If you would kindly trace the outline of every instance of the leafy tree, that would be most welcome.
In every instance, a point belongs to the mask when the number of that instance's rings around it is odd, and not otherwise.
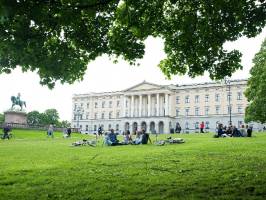
[[[28,113],[27,116],[27,121],[28,125],[32,126],[36,126],[43,125],[43,119],[42,114],[37,111],[32,111]]]
[[[55,109],[47,109],[43,114],[44,125],[52,124],[56,124],[54,125],[58,124],[59,120],[59,115],[57,110]]]
[[[187,74],[194,77],[208,71],[212,79],[220,79],[225,76],[229,76],[236,70],[241,68],[240,62],[241,52],[234,50],[229,52],[223,49],[223,44],[227,41],[233,41],[242,36],[253,37],[260,33],[266,22],[266,0],[194,0],[155,0],[151,1],[143,0],[76,0],[0,0],[0,73],[9,73],[19,65],[23,71],[37,71],[41,79],[41,84],[48,85],[51,89],[57,80],[63,82],[72,83],[76,80],[81,80],[90,61],[103,54],[123,58],[131,64],[135,64],[137,60],[143,57],[145,48],[144,41],[148,36],[159,37],[164,40],[164,48],[167,58],[161,61],[159,66],[164,74],[168,77],[175,74]]]
[[[4,123],[4,116],[1,112],[0,115],[0,125]]]
[[[64,120],[60,122],[61,126],[59,127],[66,127],[64,128],[71,127],[71,123],[69,121],[65,120]]]
[[[266,38],[262,44],[260,51],[256,54],[253,60],[254,65],[252,68],[250,72],[251,76],[248,80],[247,90],[246,88],[245,94],[249,103],[249,104],[246,109],[245,116],[245,121],[250,122],[250,121],[254,121],[264,123],[266,123]]]

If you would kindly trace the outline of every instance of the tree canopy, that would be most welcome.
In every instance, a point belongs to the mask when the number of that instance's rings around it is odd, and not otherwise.
[[[63,126],[64,127],[69,124],[66,123],[68,122],[63,120],[61,123],[59,120],[59,115],[57,110],[55,109],[48,109],[41,113],[37,111],[32,111],[27,114],[27,123],[32,126],[43,126],[51,124],[53,124],[59,127]]]
[[[245,116],[245,121],[250,122],[250,121],[254,121],[264,123],[266,123],[266,37],[263,43],[260,50],[255,56],[253,60],[254,65],[250,71],[251,76],[248,80],[247,90],[246,88],[245,94],[249,103],[249,104],[246,109]]]
[[[145,52],[144,42],[148,36],[159,37],[164,40],[164,48],[167,58],[161,61],[159,65],[163,73],[169,78],[173,75],[184,74],[194,77],[208,71],[212,79],[220,79],[226,76],[230,76],[235,70],[243,68],[240,63],[241,54],[238,50],[226,51],[222,45],[227,41],[233,41],[242,36],[253,37],[260,33],[266,22],[266,0],[260,0],[164,0],[79,0],[75,1],[69,0],[0,0],[0,73],[9,73],[19,65],[23,71],[35,71],[39,74],[42,84],[52,88],[57,80],[63,82],[72,83],[76,80],[82,80],[88,63],[99,56],[106,54],[115,58],[121,57],[131,64],[136,64],[138,60],[142,58]]]

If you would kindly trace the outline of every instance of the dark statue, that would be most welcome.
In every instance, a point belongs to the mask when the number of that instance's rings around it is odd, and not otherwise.
[[[20,93],[18,93],[17,97],[13,96],[11,96],[12,105],[11,109],[14,109],[12,108],[16,105],[20,106],[21,110],[20,108],[21,111],[24,105],[26,108],[26,101],[22,101],[20,98],[21,94],[20,96]]]

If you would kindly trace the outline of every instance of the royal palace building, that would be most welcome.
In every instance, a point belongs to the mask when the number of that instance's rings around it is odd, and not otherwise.
[[[230,122],[238,127],[244,123],[244,115],[245,109],[248,103],[243,93],[247,84],[247,80],[232,80],[226,83],[222,82],[213,82],[196,84],[178,85],[159,85],[151,83],[145,81],[137,85],[121,91],[97,93],[79,94],[74,94],[72,100],[73,105],[72,110],[72,127],[78,128],[84,132],[96,132],[100,126],[106,131],[112,128],[118,132],[122,132],[126,130],[130,130],[130,132],[144,128],[149,132],[166,133],[172,132],[175,128],[177,123],[181,124],[182,131],[187,133],[192,132],[197,132],[199,128],[199,124],[204,122],[205,126],[205,131],[214,131],[218,123],[222,123],[228,125]]]

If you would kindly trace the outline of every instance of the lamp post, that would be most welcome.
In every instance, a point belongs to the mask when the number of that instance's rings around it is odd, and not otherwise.
[[[80,115],[81,117],[84,112],[83,108],[81,107],[77,107],[76,111],[75,109],[75,114],[77,117],[77,128],[79,132],[79,125]]]
[[[231,82],[229,78],[227,77],[225,77],[224,80],[225,83],[228,87],[229,97],[228,95],[229,107],[229,125],[232,125],[232,115],[231,110],[232,112],[231,101]]]

